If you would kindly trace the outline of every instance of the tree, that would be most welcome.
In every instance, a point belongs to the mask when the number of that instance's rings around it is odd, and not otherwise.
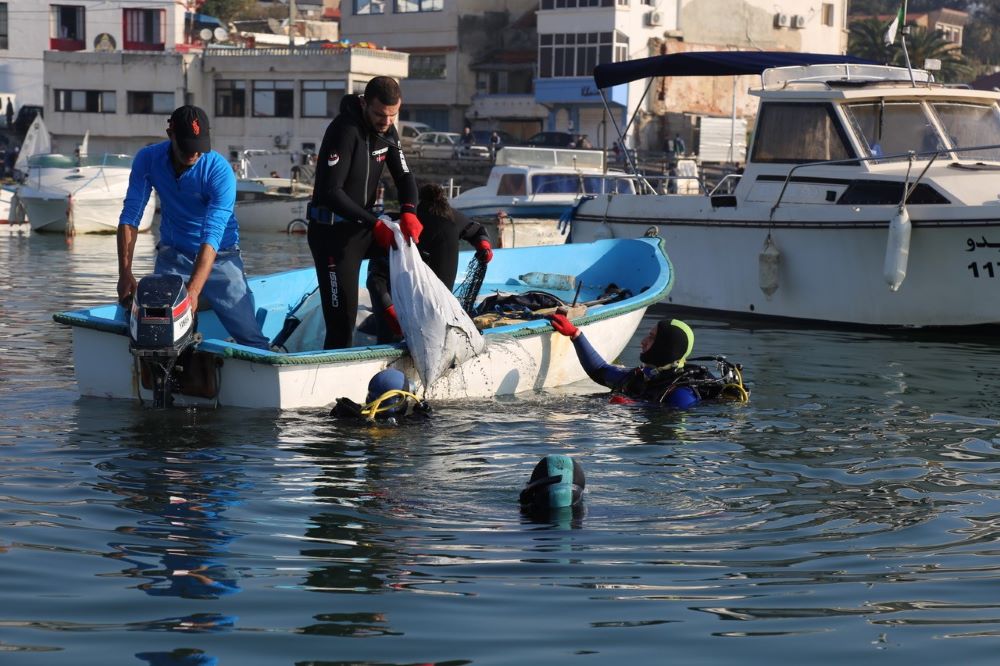
[[[941,70],[935,77],[945,82],[962,82],[967,81],[971,72],[971,68],[965,61],[955,45],[947,41],[940,32],[920,27],[911,27],[911,32],[906,38],[910,60],[914,67],[922,67],[926,59],[937,59],[941,61]],[[894,64],[905,64],[901,47],[896,47],[897,54],[894,59]]]
[[[225,24],[233,20],[254,15],[256,11],[257,4],[256,0],[205,0],[198,12],[200,13],[216,17]]]
[[[967,81],[971,72],[971,68],[962,57],[960,52],[937,31],[917,26],[908,26],[909,34],[904,35],[911,64],[916,68],[923,68],[926,59],[937,59],[941,61],[941,70],[935,74],[935,78],[947,82]],[[876,17],[853,22],[849,28],[848,54],[882,63],[905,67],[905,57],[899,41],[904,37],[897,36],[897,41],[891,46],[885,46],[884,39],[887,24]]]
[[[876,18],[872,17],[852,22],[849,27],[848,44],[848,54],[886,64],[892,63],[893,50],[884,44],[884,35],[887,27],[886,23]]]

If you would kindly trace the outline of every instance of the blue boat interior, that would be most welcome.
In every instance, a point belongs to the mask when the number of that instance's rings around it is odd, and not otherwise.
[[[615,302],[591,306],[578,322],[582,323],[650,305],[666,296],[672,283],[672,273],[660,238],[600,240],[594,243],[505,249],[496,251],[478,295],[478,301],[494,293],[515,294],[531,291],[542,291],[552,294],[568,304],[575,300],[584,303],[596,300],[611,286],[629,290],[632,296]],[[294,312],[317,287],[315,270],[310,267],[249,279],[257,305],[257,316],[265,336],[273,340],[281,331],[289,314]],[[302,357],[310,354],[331,355],[360,349],[330,351],[319,349],[296,353],[264,352],[226,341],[229,336],[213,312],[207,310],[198,313],[198,329],[205,338],[198,349],[228,355],[251,356],[259,360],[281,363],[280,357]],[[55,315],[55,320],[61,323],[128,335],[125,312],[118,304],[109,304]],[[483,333],[526,334],[549,326],[545,319],[530,320],[497,327]],[[460,252],[456,290],[464,278],[463,270],[473,258],[473,252]],[[371,345],[362,348],[397,355],[405,350],[404,345]],[[367,271],[363,264],[361,274]]]

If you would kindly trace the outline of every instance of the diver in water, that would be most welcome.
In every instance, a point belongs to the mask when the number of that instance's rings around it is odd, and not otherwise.
[[[593,381],[612,389],[613,393],[612,401],[620,403],[638,402],[659,404],[678,409],[684,409],[694,406],[703,400],[730,399],[746,402],[750,392],[743,386],[741,366],[728,362],[722,357],[699,357],[691,360],[716,360],[721,377],[717,377],[705,367],[687,363],[694,344],[694,334],[688,325],[677,319],[659,321],[640,342],[640,361],[644,364],[632,369],[608,363],[597,353],[583,334],[565,315],[557,313],[550,317],[550,323],[556,331],[571,338],[582,366]]]
[[[404,419],[429,417],[432,408],[413,393],[412,385],[402,372],[394,368],[386,368],[373,376],[369,383],[365,404],[361,405],[346,397],[338,398],[329,415],[339,419],[353,419],[370,423],[395,424]]]

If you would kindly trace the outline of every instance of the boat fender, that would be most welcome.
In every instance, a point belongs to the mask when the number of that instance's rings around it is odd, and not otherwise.
[[[764,246],[759,255],[758,261],[759,267],[759,287],[769,301],[773,293],[778,289],[779,283],[779,272],[781,256],[778,248],[772,237],[769,233],[765,240]]]
[[[568,455],[549,454],[536,464],[527,484],[520,493],[519,500],[524,510],[553,509],[578,506],[581,502],[585,486],[585,476],[581,466]]]
[[[911,236],[912,226],[908,212],[905,206],[901,206],[890,222],[883,271],[884,277],[891,291],[897,291],[906,277]]]

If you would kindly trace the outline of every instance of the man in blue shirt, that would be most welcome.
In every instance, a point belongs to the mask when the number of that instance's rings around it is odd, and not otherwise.
[[[119,275],[117,290],[120,301],[125,301],[135,293],[137,283],[132,271],[132,262],[140,218],[153,189],[157,190],[161,209],[160,234],[154,270],[158,274],[176,274],[186,279],[192,310],[196,311],[202,298],[211,306],[221,323],[237,343],[266,350],[270,346],[256,321],[253,297],[246,280],[239,245],[238,223],[234,213],[236,181],[232,167],[222,155],[211,150],[208,117],[200,107],[186,105],[174,110],[168,122],[167,135],[170,140],[144,147],[135,155],[117,233]]]

